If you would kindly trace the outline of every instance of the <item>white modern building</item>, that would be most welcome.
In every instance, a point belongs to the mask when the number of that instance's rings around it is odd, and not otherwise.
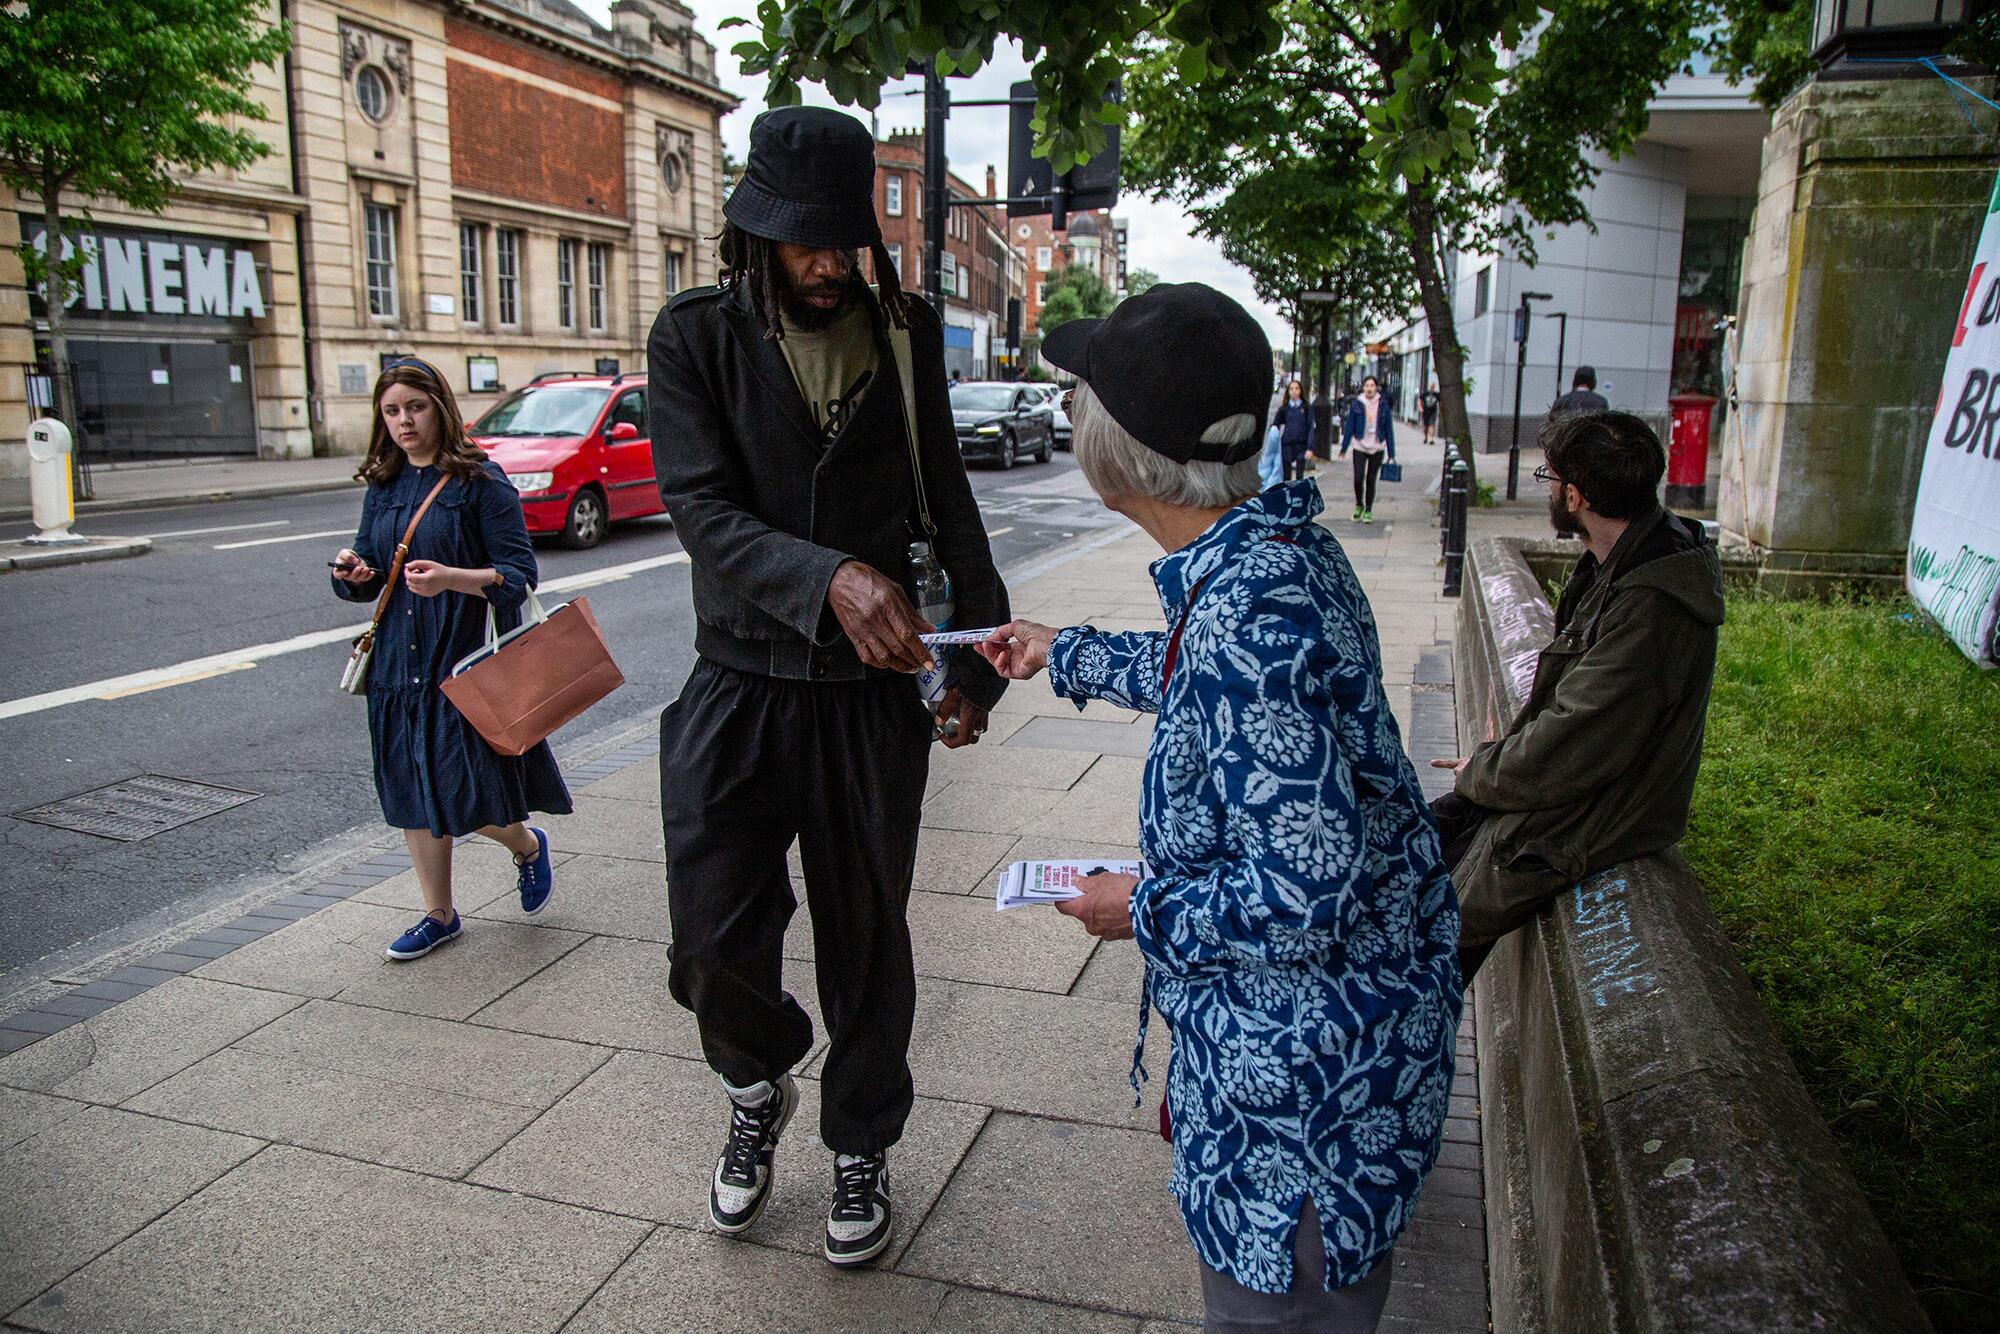
[[[1515,313],[1524,291],[1549,294],[1534,302],[1521,399],[1521,441],[1530,445],[1554,397],[1566,390],[1579,363],[1595,368],[1598,390],[1616,407],[1647,418],[1666,440],[1669,395],[1684,391],[1720,393],[1721,346],[1715,323],[1735,310],[1742,249],[1756,192],[1761,146],[1770,116],[1743,90],[1699,61],[1658,90],[1645,137],[1620,159],[1597,159],[1601,173],[1584,198],[1593,223],[1537,230],[1534,264],[1502,254],[1462,251],[1447,256],[1459,337],[1467,350],[1467,404],[1474,447],[1482,452],[1506,451],[1511,441],[1516,374]],[[1367,342],[1388,348],[1368,361],[1396,394],[1402,415],[1414,416],[1415,398],[1431,375],[1429,332],[1420,308],[1403,320],[1376,327]]]

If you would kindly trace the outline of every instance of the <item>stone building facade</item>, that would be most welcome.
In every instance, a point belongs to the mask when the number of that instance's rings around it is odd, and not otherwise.
[[[715,281],[721,174],[720,118],[737,104],[717,83],[713,49],[678,0],[615,0],[608,30],[563,0],[271,0],[270,20],[291,23],[295,40],[283,66],[253,72],[267,120],[253,127],[272,151],[248,169],[192,176],[164,216],[131,215],[96,201],[92,260],[69,323],[86,443],[92,458],[359,453],[367,444],[374,381],[384,360],[413,354],[435,364],[458,395],[468,421],[539,372],[641,367],[650,319],[673,289]],[[25,424],[49,404],[45,318],[11,251],[0,252],[0,476],[25,471]],[[39,203],[0,194],[0,246],[40,234]]]
[[[366,445],[373,382],[384,359],[414,354],[436,365],[456,391],[468,421],[540,372],[642,369],[646,334],[656,310],[673,290],[716,280],[714,248],[703,240],[720,230],[720,119],[736,102],[716,84],[713,46],[692,29],[692,12],[671,0],[616,0],[609,31],[560,0],[295,0],[294,97],[302,128],[301,189],[311,208],[307,284],[316,432],[322,452],[351,452]]]

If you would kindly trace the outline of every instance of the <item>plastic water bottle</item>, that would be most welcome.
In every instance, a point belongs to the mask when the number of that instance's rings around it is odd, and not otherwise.
[[[954,610],[949,577],[935,556],[929,542],[917,541],[909,546],[912,600],[920,615],[940,631],[949,629]],[[946,651],[940,646],[932,651],[937,665],[931,670],[917,673],[919,696],[934,714],[946,690]]]

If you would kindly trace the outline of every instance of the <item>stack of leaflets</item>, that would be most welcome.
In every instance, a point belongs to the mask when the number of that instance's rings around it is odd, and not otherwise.
[[[996,911],[1002,911],[1025,905],[1056,903],[1081,896],[1075,881],[1091,875],[1106,873],[1121,873],[1145,878],[1151,872],[1142,860],[1052,860],[1048,861],[1021,861],[1012,864],[1001,873],[996,888]]]

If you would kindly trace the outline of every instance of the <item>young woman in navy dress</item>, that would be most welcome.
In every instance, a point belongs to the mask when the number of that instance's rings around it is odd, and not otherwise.
[[[355,542],[336,557],[332,584],[339,597],[369,603],[380,595],[403,531],[442,477],[443,485],[418,526],[376,633],[366,689],[374,775],[386,821],[404,833],[428,912],[386,948],[389,959],[418,959],[462,932],[452,901],[453,838],[478,832],[514,853],[522,909],[532,915],[546,906],[552,887],[547,834],[525,823],[530,811],[570,814],[573,804],[546,742],[517,758],[495,752],[440,691],[454,663],[486,642],[486,609],[493,608],[502,633],[519,624],[521,605],[539,576],[517,493],[502,471],[469,440],[452,391],[430,364],[409,358],[386,368],[375,385],[372,439],[358,477],[368,483]]]

